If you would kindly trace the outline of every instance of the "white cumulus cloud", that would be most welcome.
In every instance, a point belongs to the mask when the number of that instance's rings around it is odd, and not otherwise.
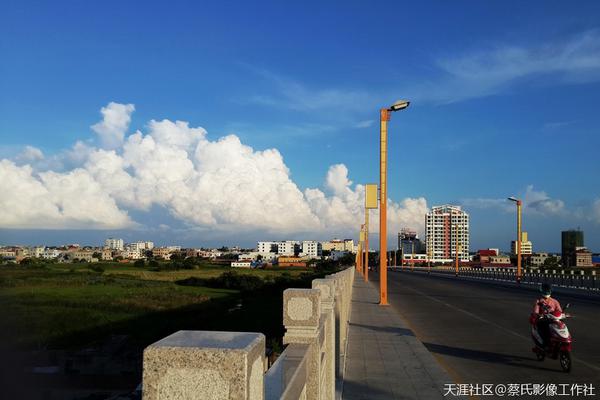
[[[17,155],[16,160],[23,163],[30,163],[45,159],[42,151],[38,148],[32,146],[26,145],[22,152]]]
[[[121,104],[113,102],[110,102],[107,106],[102,108],[101,111],[104,119],[100,122],[91,126],[92,130],[97,133],[101,144],[104,148],[111,149],[119,147],[123,142],[127,128],[128,128],[131,120],[131,115],[135,109],[134,104]]]
[[[50,171],[36,174],[29,165],[19,166],[9,160],[0,160],[0,180],[3,188],[0,192],[0,207],[5,211],[0,216],[0,227],[7,228],[60,228],[64,229],[75,228],[85,229],[90,228],[102,229],[130,227],[134,225],[125,211],[118,208],[114,199],[109,196],[106,192],[90,175],[86,170],[76,169],[67,173],[58,173]]]
[[[280,236],[297,234],[322,236],[332,234],[355,236],[364,218],[364,186],[350,181],[348,168],[342,164],[332,165],[327,173],[323,190],[316,188],[300,189],[293,180],[281,154],[277,149],[256,150],[244,144],[233,134],[209,141],[205,130],[182,121],[150,121],[146,132],[138,131],[124,138],[135,106],[128,104],[111,103],[102,109],[103,120],[91,127],[101,138],[102,145],[99,149],[79,140],[66,154],[72,166],[60,171],[49,167],[44,170],[32,165],[19,166],[10,160],[2,160],[0,167],[0,180],[8,189],[0,193],[0,207],[13,212],[0,216],[0,228],[81,228],[94,229],[131,227],[136,224],[129,216],[128,211],[148,211],[157,206],[167,210],[171,216],[193,229],[200,228],[205,232],[272,232]],[[397,202],[388,200],[389,231],[391,238],[400,227],[409,226],[422,231],[427,205],[424,197]],[[377,213],[373,212],[371,231],[376,232]]]

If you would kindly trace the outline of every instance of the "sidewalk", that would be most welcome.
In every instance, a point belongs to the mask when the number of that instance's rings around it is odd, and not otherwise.
[[[349,330],[342,395],[342,400],[377,399],[443,399],[444,384],[454,382],[451,378],[409,328],[399,315],[390,307],[378,306],[379,292],[372,283],[365,283],[362,276],[357,274],[354,281]]]

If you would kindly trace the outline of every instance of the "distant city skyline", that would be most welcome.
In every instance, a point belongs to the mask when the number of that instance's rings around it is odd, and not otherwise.
[[[394,245],[401,227],[413,227],[423,236],[425,215],[433,206],[455,203],[470,214],[470,250],[492,247],[508,251],[515,236],[515,209],[505,198],[514,195],[524,200],[523,224],[535,251],[560,252],[562,230],[581,227],[589,250],[600,251],[600,188],[595,160],[600,143],[600,123],[596,108],[600,101],[600,20],[600,3],[586,0],[571,8],[558,1],[452,4],[429,2],[405,4],[282,4],[275,2],[228,4],[196,4],[178,0],[164,5],[119,3],[85,4],[58,1],[47,5],[25,1],[5,5],[0,16],[0,88],[0,244],[65,242],[97,243],[109,236],[194,246],[247,245],[271,238],[327,240],[333,236],[357,238],[363,215],[364,184],[378,182],[378,109],[402,97],[412,101],[408,110],[393,115],[389,125],[389,247]],[[375,239],[378,225],[375,209],[371,214],[371,231]]]

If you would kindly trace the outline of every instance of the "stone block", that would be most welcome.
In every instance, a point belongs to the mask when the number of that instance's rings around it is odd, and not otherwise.
[[[264,396],[264,384],[263,371],[265,347],[265,338],[263,334],[253,333],[206,331],[179,331],[149,346],[144,350],[143,363],[143,400],[263,400]]]
[[[320,290],[316,289],[286,289],[283,294],[284,299],[283,322],[287,329],[295,327],[311,327],[318,328],[321,308],[320,297]]]

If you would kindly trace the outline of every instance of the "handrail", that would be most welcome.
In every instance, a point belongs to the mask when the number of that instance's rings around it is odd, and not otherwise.
[[[265,400],[277,400],[275,399],[288,400],[297,399],[301,398],[305,389],[306,381],[308,352],[310,345],[293,343],[287,346],[265,375]]]

